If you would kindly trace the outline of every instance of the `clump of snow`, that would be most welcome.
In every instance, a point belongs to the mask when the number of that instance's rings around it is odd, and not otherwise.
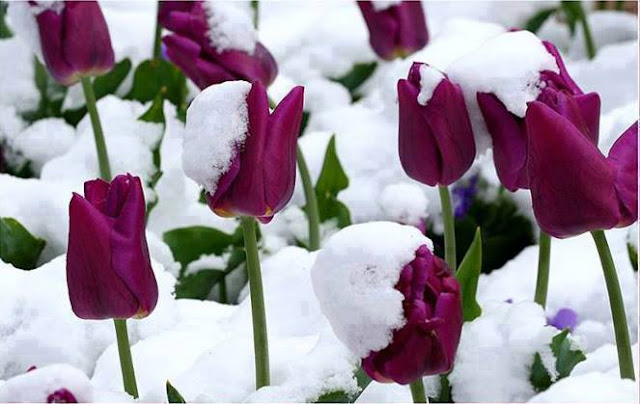
[[[219,52],[230,49],[241,50],[251,54],[254,52],[257,39],[257,34],[252,22],[252,10],[250,9],[248,1],[228,2],[215,2],[208,0],[203,2],[203,6],[208,18],[209,32],[208,32],[212,46],[216,48]]]
[[[14,140],[12,147],[14,151],[20,153],[23,157],[31,162],[31,167],[36,174],[39,174],[44,164],[50,160],[65,153],[71,146],[75,139],[75,129],[60,118],[46,118],[36,122],[20,133]]]
[[[20,402],[45,403],[50,395],[63,388],[68,390],[77,400],[77,402],[93,402],[93,390],[88,378],[82,371],[66,364],[53,364],[48,366],[35,369],[12,378],[8,380],[4,384],[0,386],[0,401],[5,402]]]
[[[21,112],[31,111],[37,108],[40,97],[39,92],[35,84],[34,75],[34,56],[28,45],[20,38],[14,37],[0,40],[0,95],[0,105],[9,105]],[[10,2],[9,9],[15,6],[17,7],[27,7],[26,2]]]
[[[405,322],[402,305],[403,294],[394,288],[398,281],[402,268],[414,259],[416,251],[422,244],[432,248],[431,241],[420,233],[415,227],[388,222],[370,222],[346,227],[331,237],[319,253],[311,272],[314,290],[323,312],[330,322],[337,337],[359,357],[364,357],[370,352],[382,349],[390,343],[393,331],[401,327]]]
[[[435,89],[438,85],[444,78],[443,73],[436,68],[425,64],[421,65],[419,70],[420,74],[420,91],[417,100],[419,104],[423,105],[427,105],[431,98]]]
[[[530,382],[530,369],[536,353],[540,353],[543,363],[548,370],[553,368],[553,355],[549,347],[552,337],[558,331],[546,324],[546,320],[542,307],[532,302],[524,302],[512,304],[503,302],[495,302],[483,306],[483,315],[472,321],[464,324],[462,334],[453,369],[449,377],[452,388],[452,397],[457,402],[520,402],[528,400],[535,392]],[[490,364],[490,371],[480,371]]]
[[[185,275],[190,275],[195,274],[202,270],[224,270],[229,256],[229,254],[224,254],[220,256],[213,254],[203,254],[197,259],[189,263],[185,271]]]
[[[626,379],[621,379],[617,376],[595,372],[575,376],[571,376],[563,379],[551,385],[549,389],[533,397],[529,402],[638,402],[638,397],[637,387],[634,381]]]
[[[588,354],[586,359],[576,365],[571,374],[573,376],[581,375],[593,372],[600,372],[609,374],[619,376],[619,367],[618,362],[617,349],[614,344],[605,344],[594,351]],[[631,349],[635,367],[636,370],[638,366],[638,344],[636,343]]]
[[[396,6],[402,3],[402,1],[400,0],[376,0],[371,2],[375,11],[383,11],[388,9],[394,6]]]
[[[34,10],[28,2],[17,1],[15,2],[10,2],[7,12],[10,27],[16,34],[18,36],[28,44],[32,52],[37,56],[40,61],[43,61],[42,50],[40,40],[40,34],[36,19]]]
[[[187,121],[184,137],[182,161],[185,174],[196,182],[204,187],[209,194],[214,194],[220,177],[228,170],[238,148],[242,146],[248,134],[248,109],[246,98],[251,88],[251,84],[244,81],[232,81],[213,85],[202,91],[191,104],[187,112]]]
[[[429,205],[429,201],[422,189],[422,187],[414,183],[403,182],[387,185],[383,190],[379,199],[382,209],[389,219],[393,220],[402,224],[419,225],[428,216],[427,209]]]

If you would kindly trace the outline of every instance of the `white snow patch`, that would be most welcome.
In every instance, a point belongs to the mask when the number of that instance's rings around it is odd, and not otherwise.
[[[388,218],[402,224],[417,225],[428,216],[428,210],[429,202],[421,186],[414,183],[403,182],[387,185],[383,190],[379,199],[382,209]]]
[[[582,375],[567,377],[551,385],[550,388],[532,398],[529,402],[633,402],[637,402],[638,398],[637,387],[634,381],[622,379],[616,376],[595,372]]]
[[[0,401],[5,402],[23,402],[42,403],[46,402],[49,395],[62,388],[66,389],[74,395],[78,402],[89,402],[93,401],[92,387],[86,375],[80,370],[66,364],[54,364],[44,367],[35,369],[12,378],[6,381],[0,388]]]
[[[39,28],[35,16],[36,14],[28,2],[24,1],[11,1],[7,10],[7,16],[9,20],[9,24],[14,33],[28,44],[32,51],[42,63],[43,59]]]
[[[203,187],[210,195],[215,193],[219,179],[229,168],[235,155],[237,148],[243,145],[248,134],[248,108],[246,98],[251,88],[251,84],[244,81],[232,81],[213,85],[202,91],[192,102],[187,112],[187,121],[184,137],[182,161],[185,174]]]
[[[20,153],[23,157],[31,162],[31,167],[36,174],[39,174],[44,164],[50,160],[67,152],[72,145],[75,139],[75,129],[60,118],[47,118],[37,121],[19,134],[14,140],[12,147],[16,152]]]
[[[359,357],[364,357],[370,352],[385,348],[391,341],[393,331],[403,326],[405,322],[402,305],[403,294],[394,288],[398,281],[402,269],[415,258],[415,252],[422,245],[427,245],[431,249],[433,244],[414,227],[388,222],[370,222],[346,227],[331,237],[319,253],[311,272],[314,290],[323,312],[331,324],[337,337]]]
[[[189,263],[185,271],[185,275],[190,275],[195,274],[202,270],[209,270],[213,269],[220,270],[224,270],[229,256],[229,254],[224,254],[220,256],[212,254],[203,254],[197,259]]]
[[[417,100],[420,105],[427,105],[431,98],[435,90],[438,85],[444,78],[443,73],[436,68],[425,64],[421,65],[419,70],[420,74],[420,91]]]
[[[38,106],[40,95],[35,83],[34,76],[34,56],[28,45],[19,37],[0,39],[0,95],[0,105],[9,105],[16,108],[20,112],[25,112],[35,110]],[[10,2],[9,10],[16,4],[26,4],[26,2]]]
[[[230,49],[241,50],[253,55],[257,39],[257,34],[252,22],[252,12],[247,1],[227,2],[213,2],[209,0],[203,2],[203,6],[208,19],[209,31],[208,32],[212,46],[216,48],[219,52]]]
[[[400,0],[375,0],[371,2],[375,11],[383,11],[388,9],[394,6],[396,6],[402,3],[402,1]]]

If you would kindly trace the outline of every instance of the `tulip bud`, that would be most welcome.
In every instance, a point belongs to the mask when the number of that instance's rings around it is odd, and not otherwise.
[[[231,81],[208,87],[196,98],[188,109],[184,142],[183,167],[186,175],[205,187],[207,203],[216,214],[225,217],[240,215],[257,217],[262,223],[268,223],[274,215],[286,205],[292,196],[296,174],[296,154],[297,136],[301,125],[303,102],[303,87],[295,87],[270,114],[266,90],[261,82],[250,83],[239,81]]]
[[[124,319],[133,317],[142,318],[151,313],[156,305],[158,297],[158,289],[151,265],[145,234],[145,202],[140,178],[127,175],[118,175],[111,183],[98,179],[86,182],[84,186],[84,197],[74,193],[69,209],[70,215],[69,238],[67,256],[67,281],[72,309],[77,316],[84,319],[102,319],[111,318]]]
[[[255,39],[255,32],[249,14],[240,10],[231,3],[202,1],[160,1],[159,20],[160,24],[174,33],[163,38],[168,58],[182,70],[197,86],[203,89],[213,84],[234,80],[260,81],[267,85],[271,84],[277,75],[277,65],[274,58],[264,46]]]
[[[410,177],[420,182],[430,185],[448,185],[459,179],[470,167],[475,157],[475,142],[462,91],[458,85],[450,81],[448,77],[431,66],[420,63],[413,63],[407,80],[398,80],[399,124],[399,153],[403,168]]]
[[[525,119],[517,116],[510,112],[494,93],[477,93],[477,100],[488,130],[492,138],[494,160],[498,176],[503,185],[509,190],[514,191],[520,188],[529,189],[529,183],[526,170],[527,151],[527,128]],[[595,93],[584,94],[569,75],[559,53],[552,43],[541,41],[547,51],[555,60],[559,72],[545,71],[540,72],[538,86],[540,90],[537,101],[542,102],[573,123],[593,144],[597,144],[599,128],[600,106],[599,96]]]
[[[620,208],[621,218],[618,227],[626,227],[637,221],[638,217],[638,122],[636,121],[616,140],[609,153],[608,160],[613,169],[615,178],[615,187],[620,204]]]
[[[459,284],[443,260],[435,256],[430,250],[431,242],[415,228],[387,222],[371,222],[345,228],[333,236],[320,252],[312,269],[313,286],[323,312],[331,324],[336,336],[356,354],[361,357],[363,370],[376,381],[408,384],[423,376],[439,374],[451,370],[460,338],[463,321]]]
[[[392,60],[397,57],[405,57],[425,47],[428,41],[429,37],[422,5],[420,1],[359,1],[357,2],[369,31],[369,41],[376,54],[384,60]]]
[[[62,85],[72,85],[82,77],[100,75],[110,71],[114,64],[114,55],[107,25],[97,1],[71,1],[67,0],[62,2],[45,2],[29,1],[29,5],[37,23],[42,54],[45,63],[52,76]]]

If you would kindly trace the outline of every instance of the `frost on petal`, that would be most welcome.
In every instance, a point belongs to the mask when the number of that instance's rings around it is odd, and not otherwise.
[[[208,193],[213,195],[216,191],[219,179],[229,169],[237,149],[243,145],[248,134],[248,110],[246,98],[251,88],[251,84],[244,81],[231,81],[208,87],[197,96],[188,109],[183,147],[182,163],[185,174],[197,183],[205,188]]]
[[[414,259],[416,250],[422,245],[426,245],[431,249],[433,244],[414,227],[388,222],[371,222],[350,226],[335,234],[318,254],[317,259],[311,271],[314,290],[323,312],[328,319],[337,337],[359,357],[365,357],[369,352],[384,349],[391,341],[393,331],[403,326],[405,322],[402,303],[404,295],[394,287],[398,282],[402,268]]]

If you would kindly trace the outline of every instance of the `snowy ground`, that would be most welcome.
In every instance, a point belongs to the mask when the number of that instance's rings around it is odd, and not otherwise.
[[[254,392],[250,302],[242,278],[229,287],[239,294],[238,305],[174,298],[173,290],[180,267],[162,238],[165,231],[198,224],[233,233],[238,222],[217,217],[199,200],[200,188],[183,174],[181,162],[183,125],[176,117],[175,106],[164,104],[168,121],[161,149],[163,175],[155,189],[145,189],[146,197],[159,199],[149,219],[147,235],[160,292],[158,308],[146,319],[128,321],[141,401],[166,401],[165,383],[168,379],[189,402],[310,401],[331,390],[356,391],[357,359],[337,339],[319,307],[311,285],[310,270],[316,255],[293,245],[306,234],[303,193],[298,180],[290,207],[261,229],[264,281],[271,356],[272,385]],[[349,208],[353,222],[388,220],[417,225],[426,218],[437,232],[440,228],[438,191],[410,180],[400,167],[397,150],[397,107],[395,87],[415,59],[444,69],[491,38],[521,24],[537,10],[552,2],[427,2],[425,6],[431,37],[429,45],[408,59],[381,64],[362,89],[362,98],[354,104],[346,88],[328,78],[341,77],[355,64],[376,60],[367,43],[367,30],[353,2],[264,2],[260,2],[260,39],[278,60],[280,74],[269,90],[272,97],[281,98],[294,85],[305,85],[305,106],[312,114],[301,144],[314,179],[319,175],[328,141],[334,133],[338,154],[350,184],[338,197]],[[114,329],[110,321],[85,321],[74,317],[66,294],[65,263],[70,195],[98,173],[88,116],[76,128],[55,117],[28,125],[19,115],[36,107],[40,97],[34,83],[30,49],[20,38],[0,39],[0,140],[11,145],[15,159],[30,159],[37,178],[23,179],[0,173],[0,217],[13,217],[47,243],[36,270],[22,271],[0,261],[0,401],[46,401],[45,386],[73,389],[81,401],[131,401],[122,391]],[[618,378],[612,325],[601,268],[590,236],[553,241],[549,298],[546,313],[533,302],[538,245],[527,247],[502,268],[480,278],[478,296],[484,314],[465,326],[451,380],[453,399],[458,402],[479,401],[638,401],[637,384]],[[539,31],[541,38],[553,40],[565,56],[570,74],[585,91],[599,91],[602,101],[600,147],[606,154],[614,139],[638,117],[638,56],[637,23],[634,15],[600,11],[589,15],[599,53],[593,61],[586,60],[580,28],[572,40],[565,25],[551,18]],[[136,120],[148,106],[111,95],[98,102],[114,172],[129,172],[149,181],[154,172],[151,148],[161,134],[158,125]],[[538,395],[528,381],[535,352],[548,359],[550,339],[559,331],[546,323],[562,307],[578,312],[578,324],[572,335],[587,357],[569,376]],[[102,5],[111,33],[117,60],[127,57],[135,64],[150,57],[155,23],[154,1],[104,1]],[[622,288],[637,368],[638,362],[638,277],[628,257],[628,239],[637,246],[638,227],[607,231]],[[411,401],[408,387],[371,383],[357,402]],[[495,190],[498,182],[490,155],[479,158],[474,168]],[[532,217],[528,192],[520,191],[513,196],[524,216]],[[68,109],[83,104],[80,88],[72,88],[63,103]],[[425,379],[429,393],[436,394],[439,385],[435,379]],[[336,229],[328,224],[322,230],[327,238]],[[126,94],[127,79],[117,93]]]

